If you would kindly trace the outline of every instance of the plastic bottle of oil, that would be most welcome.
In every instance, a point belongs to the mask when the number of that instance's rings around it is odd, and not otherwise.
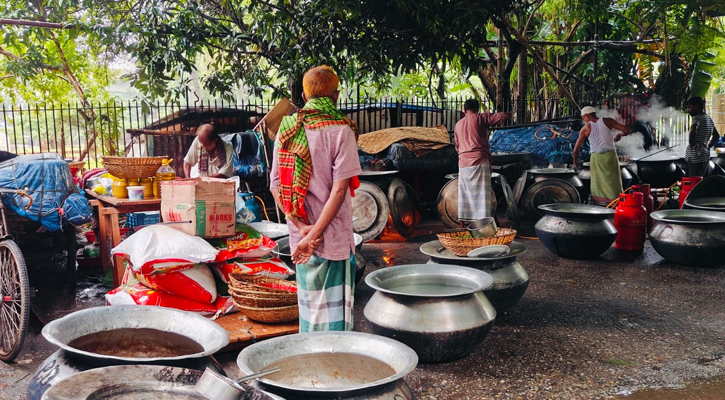
[[[174,180],[176,177],[175,170],[169,165],[174,159],[163,159],[161,167],[157,171],[155,176],[154,185],[154,197],[159,198],[161,195],[160,183],[163,181]]]

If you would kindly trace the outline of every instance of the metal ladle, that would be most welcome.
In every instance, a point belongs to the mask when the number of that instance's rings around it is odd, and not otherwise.
[[[281,371],[280,368],[276,367],[257,373],[248,375],[236,380],[225,377],[212,370],[207,368],[194,387],[197,391],[211,400],[238,400],[247,389],[238,384]]]

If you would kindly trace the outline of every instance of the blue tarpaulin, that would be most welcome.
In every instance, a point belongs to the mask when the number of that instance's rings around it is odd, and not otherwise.
[[[43,153],[43,154],[19,156],[10,160],[0,163],[0,188],[26,191],[33,199],[32,205],[26,209],[29,201],[26,197],[13,193],[3,194],[4,203],[13,212],[20,216],[34,221],[38,221],[50,231],[58,231],[66,222],[76,226],[91,221],[91,208],[89,203],[73,182],[68,163],[54,153]]]
[[[572,152],[579,135],[578,131],[559,127],[552,125],[545,124],[537,126],[509,129],[500,129],[495,131],[490,141],[491,152],[519,152],[523,151],[533,153],[534,166],[546,167],[551,163],[572,163]],[[585,160],[589,158],[589,142],[585,141],[580,152],[580,160]]]

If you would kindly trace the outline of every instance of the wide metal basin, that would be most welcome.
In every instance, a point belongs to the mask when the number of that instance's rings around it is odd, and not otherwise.
[[[494,279],[487,273],[467,267],[436,264],[412,264],[410,265],[403,265],[376,270],[368,275],[365,280],[366,284],[376,290],[391,294],[418,297],[446,297],[466,295],[482,291],[492,285]]]
[[[653,227],[649,235],[652,246],[662,257],[669,261],[686,265],[706,267],[725,266],[725,258],[723,254],[725,247],[725,213],[696,210],[663,210],[652,213]]]
[[[416,367],[419,359],[413,349],[397,341],[385,337],[361,332],[346,331],[344,332],[308,332],[267,339],[244,348],[237,358],[237,363],[243,374],[257,373],[273,366],[279,366],[281,371],[258,380],[264,389],[287,398],[335,398],[339,399],[364,398],[409,399],[414,397],[401,379]]]
[[[77,311],[49,323],[42,329],[42,334],[49,342],[58,346],[70,355],[98,363],[115,364],[165,363],[208,356],[214,354],[229,343],[230,337],[226,330],[211,320],[194,313],[162,307],[128,305],[130,306],[112,306],[91,308]],[[117,354],[102,354],[79,349],[70,345],[74,340],[91,334],[122,329],[144,329],[168,332],[186,337],[201,346],[201,351],[192,354],[143,357],[133,357],[125,356],[131,347],[136,355],[142,345],[152,350],[156,344],[153,337],[138,338],[134,337],[125,337],[123,343],[109,344],[109,348],[114,349]]]

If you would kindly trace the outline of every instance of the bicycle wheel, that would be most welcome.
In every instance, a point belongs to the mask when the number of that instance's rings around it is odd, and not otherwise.
[[[11,361],[18,355],[23,344],[28,327],[30,312],[29,285],[27,271],[24,258],[17,244],[11,240],[5,240],[0,243],[0,297],[1,301],[0,306],[0,360]]]

